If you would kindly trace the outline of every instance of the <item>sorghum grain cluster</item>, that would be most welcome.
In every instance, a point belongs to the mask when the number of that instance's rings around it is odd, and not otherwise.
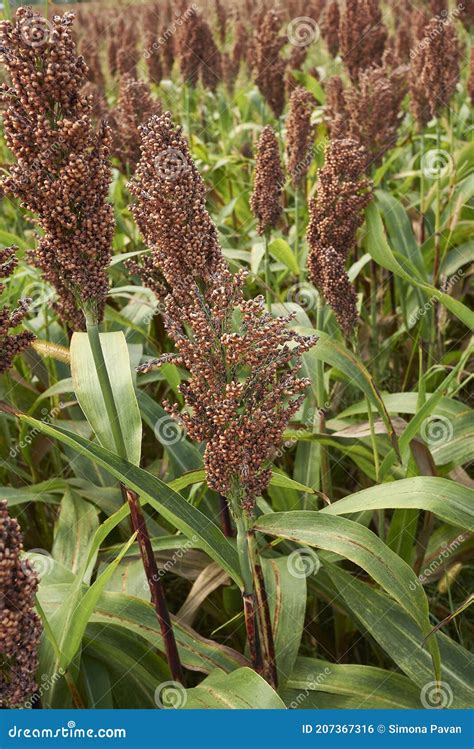
[[[260,91],[276,117],[280,116],[283,110],[285,102],[285,77],[286,61],[280,56],[280,52],[286,41],[285,36],[280,36],[281,20],[277,12],[271,8],[264,16],[258,28],[254,42],[253,57],[253,65],[255,76],[255,81]]]
[[[270,479],[269,465],[289,419],[299,407],[307,382],[297,376],[300,357],[315,341],[311,338],[304,338],[287,329],[285,320],[266,313],[262,297],[246,302],[243,296],[244,272],[232,276],[223,257],[214,225],[205,208],[205,188],[179,128],[174,128],[170,115],[166,114],[150,122],[143,138],[142,158],[130,187],[136,201],[133,211],[139,227],[152,251],[144,277],[152,269],[152,282],[161,275],[164,297],[164,323],[178,351],[180,364],[188,370],[189,378],[181,387],[187,409],[180,413],[176,405],[167,405],[169,412],[183,424],[192,439],[206,442],[204,458],[209,486],[223,495],[236,497],[248,513],[252,511],[255,498],[265,490]],[[164,169],[171,150],[180,154],[180,169]]]
[[[387,30],[383,22],[378,0],[346,0],[341,9],[339,28],[339,47],[345,64],[352,80],[357,80],[360,71],[381,63],[388,34]]]
[[[250,199],[250,206],[254,215],[258,220],[257,232],[261,235],[277,225],[282,212],[282,190],[284,182],[284,175],[281,165],[278,141],[275,132],[268,124],[263,128],[258,142],[253,189]]]
[[[10,329],[13,329],[20,325],[27,313],[29,305],[29,299],[22,299],[15,310],[11,311],[6,305],[0,308],[0,375],[11,367],[13,359],[16,355],[26,349],[34,339],[34,335],[26,330],[16,334],[10,334]],[[11,276],[17,264],[16,252],[17,248],[14,246],[0,249],[0,278],[7,278]],[[5,284],[0,281],[0,295],[5,290]]]
[[[9,516],[6,500],[0,500],[0,662],[0,708],[11,708],[20,706],[36,692],[35,674],[38,664],[37,651],[41,629],[40,622],[34,610],[34,604],[38,581],[36,576],[28,561],[21,558],[23,547],[19,523]]]
[[[57,308],[62,318],[77,329],[83,326],[82,307],[92,307],[100,319],[103,312],[108,286],[106,269],[111,255],[111,245],[114,227],[113,211],[107,200],[111,173],[108,161],[110,130],[103,123],[96,132],[92,122],[90,100],[81,93],[87,74],[87,68],[83,58],[77,55],[71,31],[74,15],[69,13],[53,17],[49,38],[40,46],[30,46],[25,35],[24,28],[44,27],[42,20],[31,9],[19,8],[14,23],[5,20],[0,27],[1,60],[6,68],[12,83],[1,88],[1,100],[6,106],[3,120],[6,143],[18,160],[2,183],[3,190],[21,200],[22,205],[34,213],[43,232],[32,255],[33,262],[42,270],[45,279],[54,285],[58,295]]]
[[[137,80],[129,74],[123,74],[120,79],[119,95],[116,106],[111,114],[110,123],[113,134],[112,153],[119,161],[123,170],[133,171],[140,158],[140,148],[141,138],[139,130],[139,126],[145,123],[154,114],[159,114],[161,110],[160,103],[152,97],[149,87],[143,80]]]
[[[310,251],[308,258],[308,266],[310,277],[333,309],[340,326],[346,336],[350,335],[357,323],[357,316],[355,292],[348,279],[344,264],[355,243],[357,230],[363,221],[363,211],[371,200],[370,183],[364,174],[367,157],[365,150],[358,142],[351,139],[331,140],[326,150],[324,167],[320,170],[317,193],[310,203],[310,220],[307,235]]]
[[[311,123],[311,116],[315,103],[312,94],[303,87],[297,87],[291,95],[288,115],[286,122],[286,137],[287,167],[292,183],[295,188],[301,185],[307,174],[312,155],[311,150],[314,138],[314,129]]]

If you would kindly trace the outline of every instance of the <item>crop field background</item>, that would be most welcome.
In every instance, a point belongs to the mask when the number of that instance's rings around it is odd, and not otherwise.
[[[0,33],[1,90],[0,321],[0,708],[220,708],[468,708],[473,701],[473,459],[472,286],[474,251],[473,0],[287,0],[160,0],[156,2],[4,5]]]

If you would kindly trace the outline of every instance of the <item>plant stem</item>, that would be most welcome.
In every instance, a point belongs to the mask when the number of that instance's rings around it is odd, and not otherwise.
[[[255,608],[255,599],[252,572],[250,563],[247,533],[243,512],[240,506],[237,498],[230,498],[230,505],[232,510],[237,531],[237,549],[243,583],[242,596],[247,637],[252,663],[254,668],[259,674],[263,674],[263,668],[260,644],[258,638],[257,622]]]
[[[438,287],[439,277],[440,253],[440,234],[441,212],[441,185],[440,181],[441,175],[441,168],[439,167],[437,172],[436,181],[435,225],[435,237],[434,256],[433,279],[433,285],[436,289]],[[440,151],[440,124],[438,119],[436,124],[437,134],[437,150]]]
[[[231,516],[226,498],[219,494],[219,502],[221,525],[223,533],[227,537],[232,537],[235,535],[232,526]]]
[[[313,422],[321,435],[325,432],[325,410],[327,398],[324,383],[324,362],[318,358],[316,361],[316,385],[317,415],[319,418],[319,422],[316,426],[316,416]],[[331,480],[329,458],[326,446],[320,443],[321,469],[321,488],[323,493],[328,497],[332,497],[332,484]],[[318,304],[316,316],[316,326],[317,330],[322,330],[323,322],[323,315],[322,300],[320,296]]]
[[[294,201],[295,217],[294,222],[295,230],[294,253],[296,262],[299,268],[299,188],[298,185],[295,189],[295,203]]]
[[[141,509],[138,494],[121,484],[121,489],[124,500],[128,502],[133,530],[137,533],[137,540],[140,550],[143,565],[148,582],[152,601],[158,620],[165,647],[165,651],[172,676],[175,681],[182,683],[183,677],[181,664],[176,642],[173,631],[169,612],[163,587],[143,513]]]
[[[254,528],[249,528],[247,532],[247,542],[248,546],[257,606],[257,614],[259,625],[259,631],[261,640],[264,672],[266,678],[273,688],[276,689],[278,684],[275,649],[270,612],[263,574],[262,568],[259,562],[258,553]]]
[[[367,405],[368,411],[368,418],[370,427],[371,439],[375,471],[375,477],[376,483],[379,483],[379,470],[380,470],[376,436],[375,431],[374,421],[374,417],[372,411],[371,404],[369,398],[366,398]]]
[[[143,565],[148,582],[152,601],[163,638],[167,659],[173,679],[181,683],[183,679],[182,669],[164,592],[155,557],[153,551],[144,516],[141,509],[138,495],[121,483],[120,485],[123,499],[129,504],[132,528],[136,532]],[[122,458],[127,458],[127,453],[116,404],[101,344],[98,324],[96,318],[91,313],[86,313],[86,327],[89,341],[105,407],[107,412],[117,453]]]
[[[264,252],[265,274],[265,291],[266,301],[267,307],[269,312],[271,312],[272,298],[272,294],[270,278],[270,261],[268,245],[269,243],[269,234],[267,230],[264,234]]]
[[[420,244],[423,245],[425,237],[424,205],[424,186],[423,163],[423,157],[424,153],[425,143],[424,132],[421,135],[421,154],[422,162],[420,166],[420,229]]]

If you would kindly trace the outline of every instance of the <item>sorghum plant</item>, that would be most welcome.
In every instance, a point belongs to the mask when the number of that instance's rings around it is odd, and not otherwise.
[[[244,600],[248,606],[260,583],[253,574],[248,543],[253,544],[251,526],[256,499],[268,486],[272,455],[282,438],[283,429],[298,408],[308,382],[297,375],[301,355],[315,343],[315,339],[302,337],[287,329],[285,320],[273,317],[265,311],[262,298],[245,301],[243,295],[244,274],[231,275],[221,252],[215,227],[205,208],[205,190],[180,129],[173,126],[170,113],[153,117],[143,132],[142,157],[129,189],[137,200],[132,211],[151,252],[145,264],[144,280],[164,293],[164,321],[168,334],[175,343],[178,354],[175,360],[189,372],[189,378],[180,388],[188,410],[181,412],[177,405],[167,405],[169,412],[184,425],[190,437],[206,444],[204,456],[208,485],[227,498],[237,526],[243,578],[245,582]],[[262,642],[267,638],[266,676],[275,681],[270,631],[263,620],[259,625]],[[254,605],[246,609],[249,642],[255,663],[258,659],[254,630]],[[169,159],[171,153],[180,155],[174,165]],[[258,615],[263,615],[263,602],[259,601]],[[161,361],[170,361],[166,354]]]
[[[340,11],[339,0],[329,0],[322,14],[320,26],[322,36],[327,45],[329,51],[332,56],[335,57],[339,50],[339,35]]]
[[[77,56],[71,32],[72,13],[53,17],[50,35],[41,46],[31,46],[23,29],[32,27],[37,20],[41,30],[41,18],[29,9],[20,8],[17,12],[15,22],[3,21],[0,28],[1,58],[11,79],[11,85],[4,84],[0,96],[6,107],[3,120],[6,143],[18,160],[2,183],[3,191],[16,197],[36,216],[43,233],[31,255],[34,263],[41,269],[46,280],[53,284],[57,293],[56,306],[62,318],[77,330],[83,327],[83,310],[87,308],[98,320],[102,317],[108,286],[106,269],[110,259],[114,225],[112,208],[106,200],[111,176],[108,158],[110,131],[103,123],[96,132],[91,119],[91,102],[80,92],[88,73],[83,57]]]
[[[283,110],[285,102],[285,87],[284,82],[285,78],[286,62],[280,55],[281,50],[286,42],[286,37],[280,36],[281,20],[277,12],[271,8],[264,16],[258,28],[254,42],[253,57],[253,64],[256,84],[276,117],[280,116]]]
[[[274,130],[269,126],[264,126],[258,141],[256,161],[252,193],[250,197],[250,207],[257,220],[257,233],[264,237],[265,259],[265,273],[266,295],[268,309],[271,310],[271,293],[270,262],[268,245],[271,229],[276,227],[282,213],[282,192],[284,181],[284,176],[281,164],[278,140]]]
[[[104,123],[97,134],[92,126],[90,102],[80,94],[87,68],[82,57],[77,57],[70,29],[74,15],[54,16],[51,38],[39,47],[31,47],[21,25],[27,22],[30,33],[35,23],[44,28],[44,19],[21,7],[17,12],[15,24],[3,22],[0,35],[3,44],[2,58],[12,79],[12,87],[4,87],[3,96],[10,103],[3,119],[7,142],[18,159],[3,187],[21,198],[26,206],[39,215],[39,222],[45,233],[33,255],[46,278],[54,283],[59,297],[59,310],[66,319],[80,329],[85,318],[90,347],[105,408],[113,436],[113,447],[122,458],[128,457],[125,442],[99,335],[98,322],[102,315],[108,288],[107,267],[111,253],[111,244],[114,227],[113,211],[107,200],[111,172],[108,156],[109,129]],[[136,533],[154,607],[159,621],[169,663],[174,678],[182,680],[181,666],[155,558],[137,494],[121,484],[122,497],[129,505],[133,529]],[[21,318],[14,314],[14,322]]]
[[[452,23],[434,18],[430,21],[425,29],[425,42],[422,46],[421,55],[422,55],[421,84],[424,86],[431,116],[437,116],[448,104],[455,91],[460,73],[460,49],[456,31]]]
[[[381,63],[388,34],[387,30],[383,22],[378,0],[346,0],[341,9],[339,28],[339,46],[342,57],[352,80],[356,80],[362,70]]]
[[[123,74],[120,78],[120,85],[117,103],[111,114],[109,123],[113,132],[112,152],[121,164],[122,169],[133,172],[140,157],[140,141],[139,126],[144,123],[154,114],[160,113],[161,109],[160,103],[152,97],[149,87],[143,80],[137,80],[129,74]]]
[[[358,141],[366,149],[368,161],[366,167],[380,162],[386,152],[395,145],[398,131],[403,115],[401,106],[406,90],[405,81],[408,70],[407,66],[400,66],[393,70],[383,67],[373,67],[360,71],[357,83],[344,90],[341,79],[337,77],[328,82],[328,124],[332,138],[348,137]]]
[[[363,173],[368,159],[365,150],[358,142],[350,139],[330,141],[325,154],[325,163],[319,174],[317,195],[309,202],[310,218],[307,234],[310,251],[308,258],[308,268],[310,277],[334,311],[338,322],[345,336],[350,336],[357,323],[356,295],[345,270],[345,264],[348,256],[355,244],[357,228],[363,223],[363,211],[371,200],[370,183]]]
[[[12,519],[9,514],[6,500],[0,500],[0,694],[0,708],[8,708],[19,707],[33,696],[37,688],[35,681],[35,674],[38,663],[37,651],[41,632],[40,622],[34,610],[36,592],[38,585],[38,579],[29,562],[22,557],[23,546],[20,527],[16,519]]]
[[[34,339],[34,335],[26,330],[16,334],[10,334],[10,330],[19,326],[24,319],[27,313],[29,305],[29,299],[21,299],[16,310],[11,311],[6,304],[0,310],[0,375],[11,367],[13,359],[16,355],[26,349]],[[0,249],[0,278],[7,278],[11,276],[17,264],[17,259],[15,253],[17,248],[15,246]],[[0,281],[0,295],[5,290],[5,284]]]
[[[314,137],[314,129],[311,124],[311,116],[314,106],[314,98],[305,88],[297,87],[291,95],[286,123],[286,141],[287,167],[293,187],[298,190],[305,178],[312,158],[311,149]]]
[[[281,164],[279,146],[276,134],[271,126],[264,126],[258,141],[256,163],[254,178],[253,189],[250,200],[250,205],[254,215],[258,220],[257,231],[261,236],[276,226],[280,218],[282,211],[281,199],[284,176]]]

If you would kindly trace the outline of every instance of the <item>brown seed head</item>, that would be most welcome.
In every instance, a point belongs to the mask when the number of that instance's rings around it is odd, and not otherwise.
[[[287,329],[285,320],[274,318],[265,311],[263,299],[244,301],[242,290],[245,274],[231,275],[222,254],[215,227],[205,207],[205,189],[180,129],[173,126],[170,114],[158,118],[154,118],[143,133],[142,157],[130,188],[137,201],[133,209],[138,224],[152,251],[148,268],[152,270],[152,282],[159,277],[166,286],[164,322],[178,352],[180,365],[189,371],[189,379],[180,387],[186,403],[186,411],[180,412],[177,406],[166,405],[167,410],[184,425],[191,439],[206,443],[204,458],[209,486],[224,496],[233,495],[250,514],[253,510],[255,498],[265,490],[270,479],[269,467],[275,450],[281,441],[284,428],[301,403],[302,394],[308,383],[297,376],[301,354],[316,342],[311,338],[304,338]]]
[[[332,56],[335,57],[339,50],[339,35],[340,11],[339,0],[330,0],[326,6],[321,18],[320,27],[322,36],[327,45],[329,51]]]
[[[250,206],[254,215],[258,220],[257,232],[261,235],[277,225],[282,212],[281,198],[284,181],[284,175],[281,165],[278,141],[273,129],[267,125],[262,130],[258,143],[253,189],[250,199]]]
[[[311,115],[315,104],[313,96],[304,87],[298,87],[291,93],[289,111],[286,123],[286,137],[287,167],[292,183],[295,188],[301,185],[305,178],[311,162],[312,152],[312,146],[314,138],[314,129],[311,123]]]
[[[28,561],[21,558],[23,547],[19,523],[8,515],[7,500],[0,500],[0,650],[2,665],[0,672],[0,709],[18,707],[31,698],[36,690],[35,674],[38,664],[37,652],[41,630],[40,622],[34,610],[35,596],[39,581]]]
[[[461,53],[456,31],[452,23],[434,18],[428,24],[425,30],[425,39],[421,51],[422,60],[420,81],[425,90],[431,116],[437,116],[443,108],[447,106],[456,89],[460,73],[460,61]]]
[[[161,113],[161,104],[152,97],[149,87],[144,81],[134,79],[130,74],[123,74],[120,79],[119,94],[117,104],[111,114],[110,123],[112,127],[113,137],[112,153],[119,161],[123,170],[133,172],[140,158],[140,152],[141,138],[139,130],[140,125],[144,124],[154,115]]]
[[[280,36],[281,20],[276,11],[271,9],[264,16],[257,30],[253,51],[253,66],[255,74],[255,81],[261,93],[265,98],[276,117],[281,116],[285,103],[285,79],[286,61],[280,57],[280,52],[286,41],[286,37]]]
[[[307,237],[310,248],[308,263],[310,278],[320,290],[333,309],[341,328],[346,336],[350,335],[357,321],[357,315],[354,292],[350,290],[350,286],[345,269],[346,259],[355,245],[357,230],[363,221],[363,211],[371,200],[370,183],[364,174],[367,157],[365,150],[358,142],[350,139],[331,141],[326,150],[324,167],[320,170],[317,194],[310,201],[310,220],[307,233]]]
[[[381,63],[388,34],[383,22],[378,0],[346,0],[341,9],[339,32],[339,46],[345,64],[352,80],[357,80],[360,71]]]
[[[95,132],[91,116],[91,101],[80,93],[88,73],[83,57],[77,56],[71,33],[73,14],[53,17],[48,37],[38,46],[31,46],[25,31],[36,27],[45,28],[44,20],[30,9],[19,8],[14,23],[5,20],[0,27],[1,60],[9,73],[12,86],[4,85],[0,96],[6,107],[3,120],[6,143],[18,160],[2,183],[3,191],[19,198],[24,206],[36,215],[43,234],[36,249],[32,253],[33,262],[40,267],[46,280],[53,284],[58,294],[58,310],[62,317],[77,329],[83,326],[82,307],[91,306],[100,318],[104,308],[108,285],[106,269],[111,255],[111,245],[114,228],[113,211],[107,201],[108,189],[111,178],[108,156],[110,132],[104,124]]]
[[[35,337],[32,333],[25,331],[18,334],[10,334],[9,331],[21,324],[28,311],[29,303],[29,299],[22,299],[16,309],[12,311],[6,305],[0,308],[0,374],[5,372],[11,367],[13,359],[16,355],[28,347]],[[17,249],[15,246],[0,249],[0,278],[7,278],[11,276],[17,264],[17,259],[15,253]],[[5,283],[0,281],[0,294],[5,290]]]

